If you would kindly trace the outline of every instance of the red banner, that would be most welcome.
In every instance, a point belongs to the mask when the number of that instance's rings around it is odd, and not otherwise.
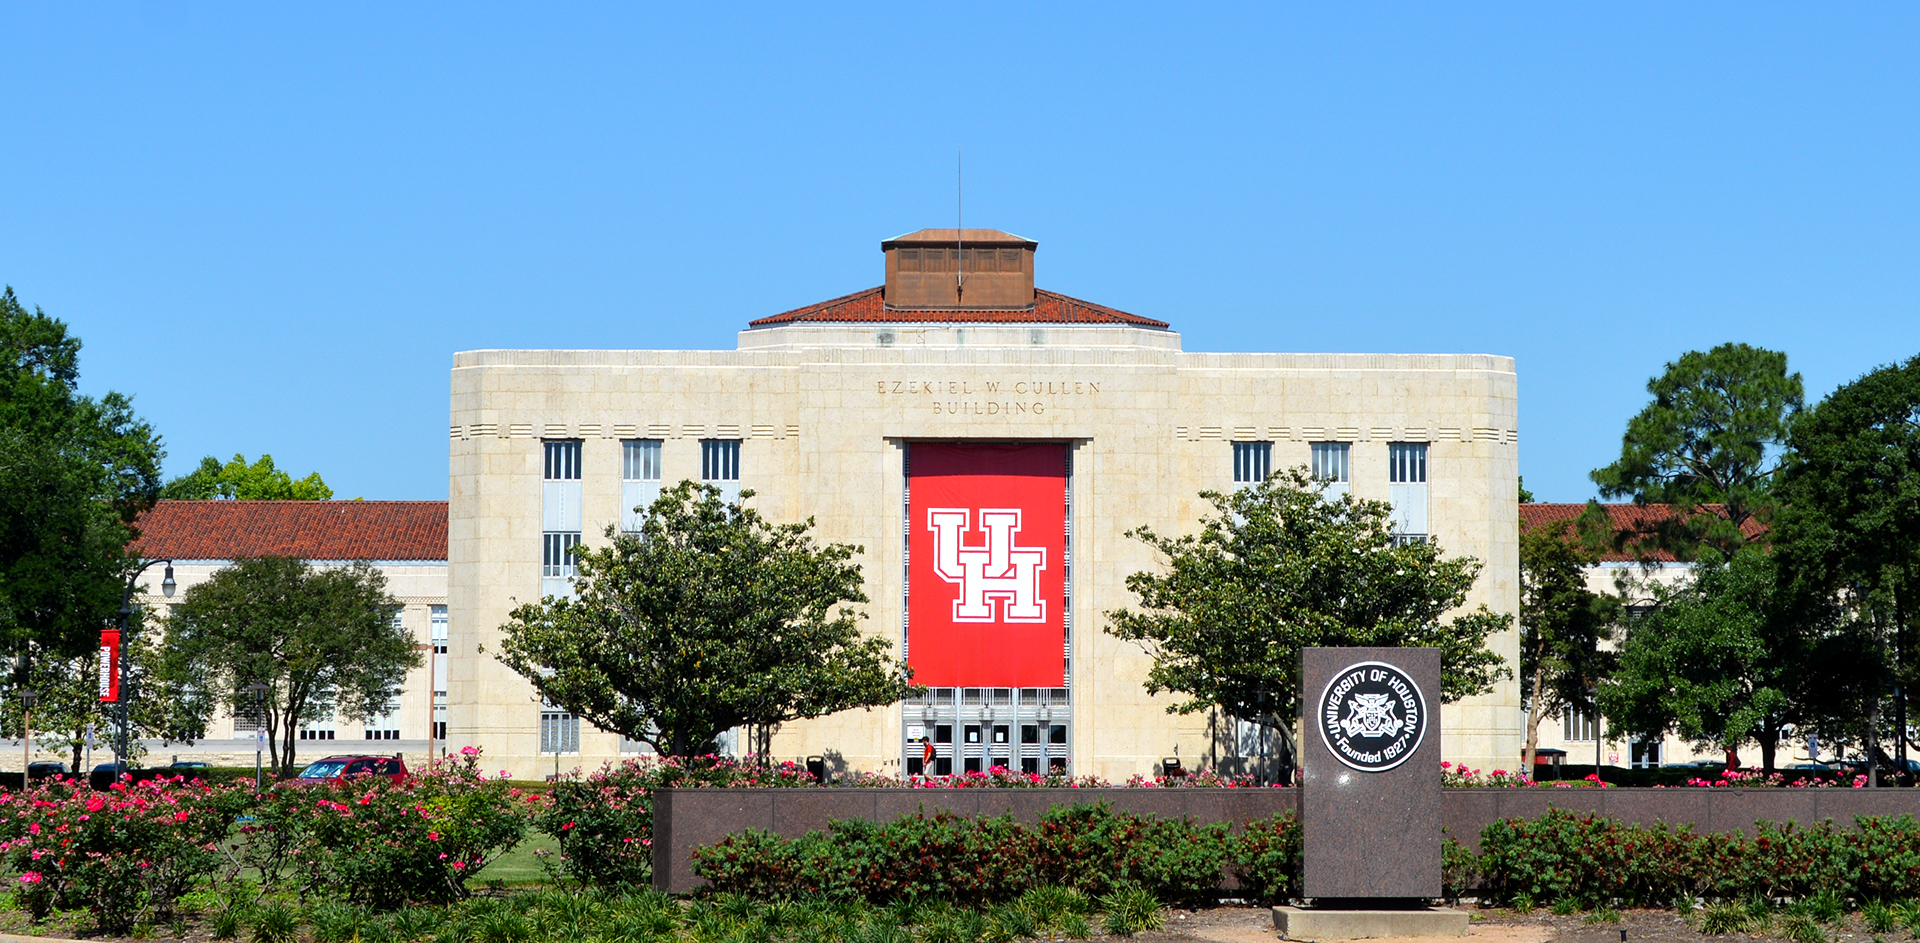
[[[122,649],[120,631],[116,629],[103,629],[101,636],[99,659],[99,700],[106,702],[118,702],[120,698],[120,686]]]
[[[967,444],[915,443],[910,452],[908,659],[917,684],[941,687],[1059,687],[1064,685],[1066,447],[1061,444]]]

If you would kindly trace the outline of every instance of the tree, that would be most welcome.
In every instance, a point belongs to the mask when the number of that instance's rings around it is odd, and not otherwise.
[[[1920,356],[1901,364],[1880,368],[1840,388],[1794,421],[1776,492],[1783,504],[1774,535],[1788,570],[1812,591],[1827,594],[1870,627],[1891,654],[1896,716],[1893,728],[1901,733],[1901,754],[1907,744],[1904,694],[1920,677],[1914,654],[1914,624],[1920,601]],[[1877,719],[1883,688],[1876,688],[1858,706]]]
[[[1108,633],[1141,644],[1154,658],[1147,680],[1148,691],[1185,694],[1168,712],[1189,713],[1216,707],[1239,719],[1269,726],[1284,740],[1289,756],[1298,756],[1291,726],[1300,709],[1300,657],[1303,648],[1321,646],[1401,646],[1441,648],[1443,701],[1483,693],[1508,672],[1499,656],[1485,649],[1486,638],[1510,624],[1510,617],[1482,607],[1447,620],[1444,615],[1461,607],[1482,566],[1468,557],[1446,558],[1435,543],[1394,544],[1387,503],[1353,499],[1322,500],[1319,482],[1297,467],[1232,493],[1201,492],[1217,513],[1202,517],[1199,533],[1169,538],[1144,525],[1128,532],[1166,557],[1166,572],[1135,572],[1126,585],[1140,600],[1139,610],[1108,611]]]
[[[281,777],[293,775],[297,726],[336,716],[365,717],[380,715],[399,694],[408,670],[422,664],[411,634],[394,622],[401,605],[387,594],[385,575],[366,562],[322,569],[293,558],[265,557],[239,560],[188,590],[167,621],[166,674],[177,696],[204,719],[216,705],[237,713],[252,710],[251,684],[267,684],[264,707],[269,748]]]
[[[818,546],[809,534],[814,521],[773,525],[742,504],[752,493],[729,505],[715,487],[683,480],[650,505],[637,535],[606,531],[610,546],[577,551],[576,598],[553,597],[516,608],[503,629],[501,661],[528,679],[543,697],[602,728],[652,745],[662,754],[684,756],[732,727],[750,724],[766,729],[786,721],[894,703],[913,693],[909,671],[893,662],[891,641],[862,635],[852,604],[866,603],[859,566],[851,560],[862,548],[840,544]]]
[[[1804,404],[1800,374],[1788,374],[1786,354],[1729,342],[1704,353],[1692,350],[1667,366],[1663,375],[1647,382],[1654,400],[1628,423],[1619,460],[1590,474],[1603,496],[1672,506],[1673,513],[1652,523],[1647,531],[1628,535],[1641,549],[1666,549],[1682,560],[1696,559],[1706,550],[1727,561],[1747,539],[1743,527],[1769,507],[1767,493],[1779,449],[1785,440],[1789,422]]]
[[[213,456],[205,456],[195,471],[167,482],[160,494],[161,498],[183,500],[236,499],[243,500],[328,500],[334,494],[316,471],[297,481],[287,472],[276,468],[271,455],[264,454],[250,466],[241,453],[223,465]]]
[[[1522,700],[1528,707],[1523,769],[1533,770],[1541,718],[1575,708],[1593,713],[1597,683],[1611,671],[1614,653],[1602,649],[1601,642],[1610,640],[1621,609],[1618,599],[1587,590],[1586,570],[1597,562],[1597,557],[1572,531],[1572,521],[1559,521],[1524,530],[1520,537],[1520,676]]]
[[[74,657],[97,645],[99,627],[117,613],[132,562],[125,549],[134,536],[132,521],[156,499],[162,446],[151,427],[134,416],[130,398],[112,391],[97,400],[77,393],[79,339],[68,334],[66,325],[36,309],[29,314],[9,287],[0,294],[0,644],[17,654],[31,646],[59,657]]]
[[[1726,563],[1710,559],[1700,564],[1692,579],[1679,587],[1655,587],[1655,605],[1632,624],[1620,651],[1618,670],[1600,685],[1600,709],[1617,727],[1642,738],[1660,738],[1670,730],[1692,741],[1732,752],[1745,743],[1758,743],[1764,769],[1773,770],[1778,742],[1790,729],[1820,726],[1826,690],[1849,683],[1825,671],[1859,658],[1850,667],[1867,669],[1872,657],[1842,625],[1838,610],[1823,599],[1800,595],[1778,570],[1778,557],[1764,548],[1748,545]]]
[[[69,753],[73,770],[82,772],[88,732],[92,731],[97,745],[104,749],[113,743],[118,721],[117,706],[99,701],[99,657],[97,647],[75,657],[63,657],[36,650],[29,659],[27,677],[13,677],[13,683],[0,700],[0,727],[17,732],[23,726],[21,688],[31,689],[38,696],[31,717],[36,749]],[[140,621],[144,614],[137,609],[130,626],[135,630],[123,651],[123,666],[137,694],[129,703],[131,734],[128,745],[134,759],[143,753],[142,741],[149,738],[189,744],[204,737],[204,720],[195,716],[177,696],[148,696],[162,690],[154,684],[161,674],[163,654],[156,634],[141,630]]]

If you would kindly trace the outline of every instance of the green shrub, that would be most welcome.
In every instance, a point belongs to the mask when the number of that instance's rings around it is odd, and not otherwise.
[[[1104,918],[1104,927],[1110,934],[1126,937],[1142,932],[1160,929],[1164,922],[1159,902],[1150,892],[1138,887],[1126,887],[1117,889],[1099,899],[1099,906]]]
[[[1293,813],[1283,813],[1266,819],[1247,823],[1239,834],[1229,841],[1231,869],[1240,884],[1243,897],[1269,904],[1283,904],[1294,898],[1298,884],[1301,855],[1301,833]]]
[[[1088,895],[1102,895],[1124,886],[1136,886],[1161,899],[1198,902],[1215,896],[1230,845],[1226,826],[1116,812],[1104,804],[1051,809],[1035,827],[1022,826],[1009,816],[970,818],[944,813],[910,815],[892,822],[836,821],[826,830],[787,840],[762,831],[741,832],[694,852],[694,869],[715,893],[736,893],[759,900],[819,895],[884,903],[925,898],[975,904],[1007,902],[1033,887],[1056,886]],[[1279,838],[1263,868],[1279,874],[1291,873],[1282,858],[1298,838]],[[1291,830],[1290,822],[1275,822],[1268,831]]]

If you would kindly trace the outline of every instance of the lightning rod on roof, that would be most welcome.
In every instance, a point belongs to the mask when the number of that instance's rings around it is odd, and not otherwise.
[[[956,149],[956,304],[964,304],[964,259],[963,210],[963,146],[957,143]]]

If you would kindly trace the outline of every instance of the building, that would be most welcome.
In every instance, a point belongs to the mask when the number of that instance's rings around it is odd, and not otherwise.
[[[1708,760],[1724,761],[1725,753],[1696,751],[1691,743],[1671,733],[1657,741],[1611,736],[1594,712],[1574,709],[1540,719],[1537,743],[1538,749],[1565,751],[1568,764],[1640,768]],[[1627,607],[1644,609],[1654,604],[1656,588],[1678,586],[1690,577],[1693,565],[1662,549],[1640,554],[1621,551],[1605,551],[1596,565],[1587,569],[1587,590],[1598,594],[1619,596]],[[1611,530],[1617,534],[1644,534],[1673,513],[1667,504],[1603,504]],[[1570,526],[1588,509],[1586,504],[1558,503],[1526,503],[1518,508],[1522,530],[1545,526]],[[1764,526],[1750,519],[1742,529],[1750,539],[1762,534]],[[1783,740],[1778,762],[1784,764],[1802,758],[1790,755],[1790,745]],[[1622,639],[1618,636],[1605,646],[1617,647]]]
[[[815,517],[820,539],[861,545],[870,631],[895,641],[930,692],[911,703],[783,725],[771,740],[778,756],[821,755],[846,768],[912,773],[930,741],[934,772],[994,764],[1126,778],[1178,755],[1187,766],[1231,764],[1247,749],[1232,718],[1172,715],[1142,688],[1150,657],[1103,632],[1104,611],[1135,604],[1124,577],[1158,564],[1127,528],[1190,529],[1206,506],[1197,493],[1254,480],[1281,466],[1310,465],[1356,495],[1394,501],[1400,531],[1486,563],[1469,603],[1512,614],[1517,608],[1517,387],[1512,359],[1495,355],[1187,353],[1169,323],[1035,288],[1036,242],[994,230],[920,230],[882,243],[883,285],[749,322],[733,350],[480,350],[457,353],[451,374],[449,552],[451,743],[484,747],[491,765],[525,775],[594,767],[635,747],[540,702],[530,685],[491,657],[513,606],[567,590],[572,548],[636,521],[633,509],[681,478],[756,491],[753,504],[774,521]],[[1516,684],[1445,709],[1446,755],[1480,766],[1517,755],[1521,741]],[[1518,643],[1510,632],[1492,643],[1511,663]]]
[[[171,560],[177,589],[171,600],[158,593],[160,569],[147,570],[137,602],[162,618],[189,590],[238,558],[268,556],[299,557],[321,567],[365,560],[377,567],[388,580],[388,593],[405,606],[396,618],[413,633],[424,664],[410,673],[400,697],[381,715],[369,718],[338,716],[300,728],[295,756],[314,757],[349,751],[425,755],[431,722],[445,725],[447,610],[447,503],[440,501],[162,501],[135,522],[140,535],[132,550],[146,560]],[[244,766],[254,762],[256,722],[223,714],[210,722],[206,739],[190,745],[147,741],[148,762],[166,763],[172,757]]]

